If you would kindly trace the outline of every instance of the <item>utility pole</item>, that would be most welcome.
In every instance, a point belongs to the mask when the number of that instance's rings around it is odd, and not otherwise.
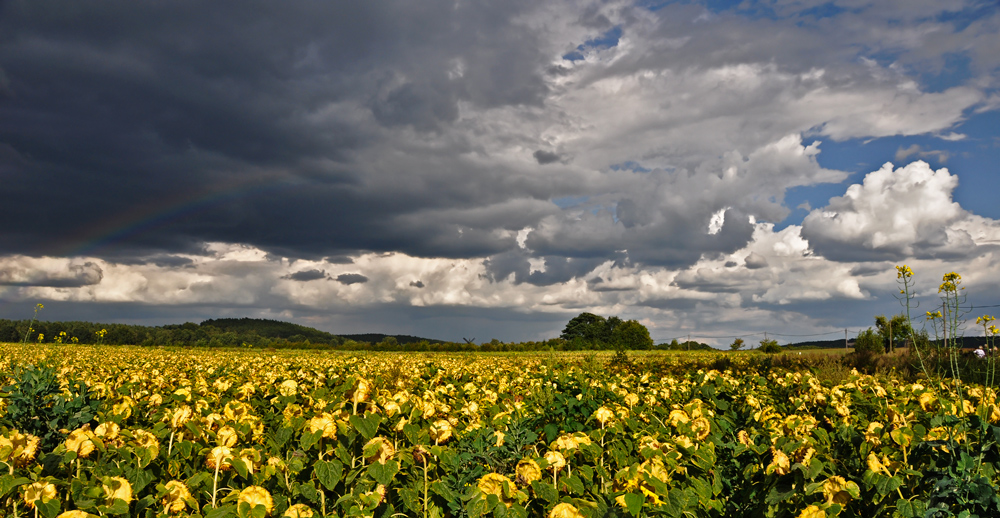
[[[848,344],[848,330],[849,329],[845,328],[845,351],[849,349]]]
[[[892,353],[893,351],[893,342],[892,325],[892,321],[890,318],[889,325],[889,333],[890,351],[888,352]]]

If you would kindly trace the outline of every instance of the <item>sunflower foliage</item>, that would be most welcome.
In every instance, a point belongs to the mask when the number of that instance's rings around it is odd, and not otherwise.
[[[74,430],[86,424],[93,422],[101,401],[92,397],[85,383],[73,378],[67,378],[64,390],[55,368],[45,365],[27,365],[15,366],[6,376],[12,382],[0,389],[0,398],[6,399],[6,414],[0,414],[0,425],[26,432],[41,439],[41,450],[48,452],[63,439],[62,430]]]

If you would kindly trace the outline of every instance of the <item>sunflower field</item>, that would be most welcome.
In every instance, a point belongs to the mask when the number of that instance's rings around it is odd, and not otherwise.
[[[218,351],[98,346],[25,346],[0,344],[0,517],[166,516],[311,517],[327,516],[442,517],[766,516],[814,518],[840,516],[1000,516],[997,467],[1000,460],[1000,409],[994,389],[945,381],[905,382],[890,376],[851,374],[836,383],[806,372],[759,368],[751,353],[730,354],[727,369],[712,369],[711,355],[644,356],[638,363],[618,366],[570,355],[354,355],[308,352]]]

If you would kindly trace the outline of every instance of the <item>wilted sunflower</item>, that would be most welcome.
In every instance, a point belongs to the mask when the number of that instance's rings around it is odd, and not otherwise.
[[[233,427],[226,425],[217,432],[216,439],[217,444],[221,446],[232,447],[238,442],[238,433]]]
[[[160,443],[158,438],[153,434],[147,431],[141,429],[137,429],[132,432],[134,442],[139,446],[153,450],[154,456],[158,455]]]
[[[395,449],[392,443],[384,437],[379,436],[373,438],[364,445],[363,451],[366,456],[369,463],[377,462],[381,464],[384,464],[395,455]]]
[[[230,469],[233,456],[230,448],[223,446],[217,446],[210,451],[206,456],[206,466],[210,469],[219,469],[220,471],[224,471]]]
[[[249,486],[239,493],[237,505],[247,503],[252,509],[259,505],[263,505],[265,509],[265,515],[270,515],[273,509],[273,501],[271,495],[265,488],[258,486]]]
[[[174,429],[179,429],[192,418],[192,409],[186,405],[175,410],[170,417],[170,426]]]
[[[508,508],[513,503],[511,496],[516,489],[515,483],[505,476],[497,473],[489,473],[480,478],[477,484],[478,489],[485,495],[496,495]]]
[[[430,426],[430,435],[436,444],[442,444],[446,442],[451,438],[453,430],[451,423],[447,419],[442,419],[437,421]]]
[[[47,502],[57,497],[56,488],[54,485],[43,480],[24,487],[23,494],[23,500],[29,508],[34,508],[36,500],[41,500]]]
[[[548,469],[557,471],[565,467],[566,463],[564,456],[558,451],[551,450],[546,453],[544,457],[548,464]]]
[[[82,427],[70,433],[65,442],[66,452],[75,452],[79,458],[86,458],[94,451],[95,445],[91,438],[93,434],[90,429],[90,424],[84,424]]]
[[[602,406],[594,412],[593,416],[601,425],[603,427],[613,420],[615,416],[614,412],[606,407]]]
[[[853,496],[858,494],[860,489],[856,483],[852,481],[848,481],[842,477],[838,476],[832,476],[823,482],[822,491],[828,503],[846,504],[852,500]]]
[[[336,420],[332,414],[324,412],[312,418],[306,423],[306,430],[310,433],[314,433],[319,430],[322,430],[322,437],[332,439],[336,439],[337,429]]]
[[[799,514],[796,518],[826,518],[827,514],[823,509],[818,506],[814,505],[810,505]]]
[[[541,469],[537,462],[531,459],[526,458],[519,461],[516,467],[516,480],[518,484],[526,486],[530,485],[531,482],[539,480],[542,478],[542,474]]]
[[[771,463],[767,466],[766,471],[767,474],[775,473],[779,475],[784,475],[788,473],[790,469],[790,460],[786,454],[782,451],[771,447],[772,459]]]
[[[70,510],[72,511],[67,511],[60,514],[55,517],[57,518],[88,518],[92,516],[84,511],[78,510]]]
[[[285,518],[312,518],[314,515],[314,511],[308,506],[302,503],[293,505],[286,510],[281,516]]]
[[[114,503],[114,500],[119,499],[125,501],[126,503],[131,502],[133,494],[131,485],[128,480],[122,477],[109,477],[102,486],[104,492],[106,497],[106,502],[109,506]]]
[[[182,512],[187,506],[186,500],[191,498],[190,492],[184,482],[177,480],[171,480],[165,484],[167,492],[162,501],[166,512],[172,514]]]
[[[12,460],[15,466],[23,467],[30,463],[36,456],[40,442],[38,437],[28,434],[21,433],[16,430],[11,430],[9,437],[0,437],[0,450],[5,446],[12,448],[9,456],[5,459],[0,459],[4,461]]]
[[[583,514],[574,505],[563,502],[556,505],[549,513],[548,518],[584,518]]]

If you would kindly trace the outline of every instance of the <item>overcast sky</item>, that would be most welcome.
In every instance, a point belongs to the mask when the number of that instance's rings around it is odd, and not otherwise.
[[[765,331],[786,343],[808,333],[831,339],[872,324],[873,314],[899,312],[894,265],[908,263],[916,274],[921,312],[938,304],[937,287],[944,272],[961,272],[972,306],[1000,305],[1000,9],[994,0],[777,0],[761,2],[388,1],[180,2],[9,0],[0,11],[0,318],[30,318],[35,302],[46,304],[40,319],[159,324],[243,316],[293,321],[336,333],[386,332],[453,340],[532,340],[557,336],[570,317],[584,311],[641,320],[658,342],[688,336],[722,346],[738,335],[756,343]],[[1000,308],[974,308],[971,318]]]

